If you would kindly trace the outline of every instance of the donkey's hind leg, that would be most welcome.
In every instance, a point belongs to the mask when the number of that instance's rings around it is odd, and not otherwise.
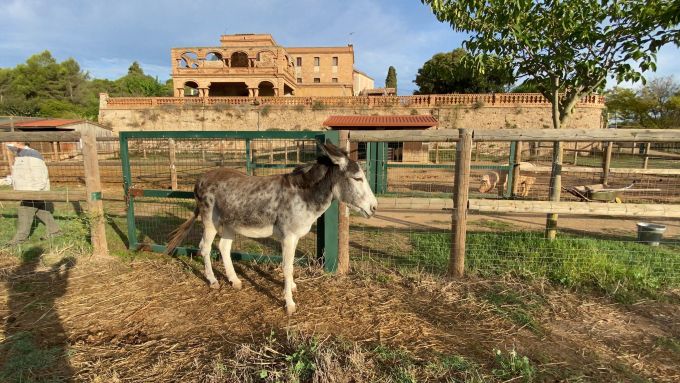
[[[200,243],[200,251],[203,257],[205,269],[205,275],[210,284],[210,287],[215,289],[219,288],[219,283],[215,277],[214,274],[211,263],[210,254],[212,246],[213,241],[216,235],[217,231],[211,221],[204,220],[204,228],[203,235],[202,239]]]
[[[222,229],[220,236],[221,237],[218,245],[222,258],[224,265],[226,275],[228,280],[236,290],[241,289],[242,285],[241,281],[236,274],[233,265],[230,253],[232,244],[234,237],[234,233],[226,229]]]

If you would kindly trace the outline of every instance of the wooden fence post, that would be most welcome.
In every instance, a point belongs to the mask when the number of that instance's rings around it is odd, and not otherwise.
[[[169,147],[169,157],[170,165],[169,163],[170,170],[171,190],[177,190],[178,188],[177,182],[176,159],[176,145],[174,139],[170,138],[168,141]]]
[[[349,270],[349,231],[350,227],[349,210],[348,206],[344,203],[339,203],[338,252],[338,262],[337,273],[342,275],[347,273]],[[349,132],[345,130],[339,131],[339,147],[345,149],[349,154],[350,147],[349,136]]]
[[[607,145],[605,152],[603,152],[603,160],[602,165],[603,169],[603,173],[601,181],[602,184],[607,185],[608,183],[608,179],[610,171],[611,160],[613,145],[612,141],[604,143]]]
[[[522,141],[516,141],[513,164],[514,164],[512,171],[513,174],[512,179],[512,185],[508,185],[511,187],[511,196],[516,195],[518,190],[519,184],[520,172],[521,168],[520,163],[522,159],[521,155],[522,151]]]
[[[468,193],[470,177],[470,170],[472,146],[472,131],[465,129],[459,129],[459,139],[456,146],[455,171],[452,220],[451,251],[448,269],[448,275],[457,278],[462,278],[464,274],[465,253],[466,225],[468,201]]]
[[[105,224],[100,177],[98,159],[96,139],[94,132],[90,130],[84,130],[82,133],[83,154],[86,188],[86,196],[88,203],[88,211],[91,229],[91,240],[93,247],[93,256],[108,256],[108,248],[105,228]]]

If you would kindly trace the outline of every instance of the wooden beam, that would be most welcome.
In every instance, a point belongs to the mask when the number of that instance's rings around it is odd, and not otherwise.
[[[609,174],[620,174],[665,175],[680,175],[680,169],[652,169],[630,168],[609,168]],[[562,173],[602,173],[604,168],[598,167],[572,166],[562,167]],[[520,170],[526,172],[534,172],[539,173],[552,171],[550,166],[532,166],[526,163],[520,164]]]
[[[39,200],[39,201],[58,202],[85,201],[87,200],[85,191],[81,190],[57,191],[2,191],[0,194],[0,200],[3,201]]]
[[[93,130],[85,129],[82,133],[82,138],[83,148],[82,148],[84,168],[88,207],[88,214],[90,222],[91,236],[91,242],[93,246],[93,256],[108,256],[108,247],[105,229],[105,222],[101,187],[96,138]]]
[[[0,142],[13,142],[17,141],[22,142],[51,142],[55,141],[62,142],[76,142],[80,140],[81,134],[75,131],[43,132],[18,132],[0,132]]]
[[[673,129],[558,129],[478,129],[473,132],[473,141],[523,141],[527,142],[538,141],[548,141],[589,142],[601,141],[624,142],[644,141],[651,142],[680,142],[680,130]],[[390,142],[458,142],[458,131],[453,129],[431,129],[429,130],[391,130],[387,136],[385,131],[350,131],[350,140],[354,142],[384,142],[388,136]]]
[[[464,274],[465,248],[466,243],[468,194],[470,179],[470,171],[472,147],[472,132],[466,129],[459,129],[460,137],[457,146],[455,165],[453,205],[454,209],[452,213],[451,251],[448,268],[448,274],[456,278],[462,278]]]
[[[349,249],[349,237],[350,227],[349,208],[345,203],[339,202],[338,235],[338,260],[337,273],[341,275],[348,273],[350,264]],[[339,132],[339,147],[345,149],[349,153],[350,149],[350,145],[348,131],[343,130]]]
[[[568,215],[592,215],[626,217],[680,218],[680,205],[642,204],[618,203],[584,202],[569,202],[501,200],[489,200],[475,199],[469,201],[469,209],[475,211],[491,213],[518,213],[537,214],[552,213]]]

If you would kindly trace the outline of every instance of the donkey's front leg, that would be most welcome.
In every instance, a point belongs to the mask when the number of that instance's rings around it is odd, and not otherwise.
[[[296,305],[293,299],[292,293],[296,287],[294,281],[293,268],[295,251],[298,240],[298,236],[286,236],[282,241],[283,264],[284,284],[284,297],[286,304],[286,310],[288,315],[292,315],[296,310]]]

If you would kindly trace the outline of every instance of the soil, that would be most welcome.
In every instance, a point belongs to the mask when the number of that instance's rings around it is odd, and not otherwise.
[[[680,338],[680,294],[671,292],[664,301],[646,301],[623,306],[601,297],[579,294],[545,285],[529,285],[509,280],[471,280],[453,282],[426,276],[402,276],[390,271],[366,273],[356,269],[346,278],[324,274],[317,268],[296,269],[298,292],[295,296],[299,312],[288,318],[283,309],[281,273],[277,266],[240,263],[235,266],[244,283],[240,292],[229,288],[223,275],[218,275],[222,289],[209,290],[196,261],[152,256],[135,260],[76,258],[67,263],[58,261],[64,254],[44,255],[40,258],[18,257],[0,253],[0,318],[3,324],[2,339],[5,344],[30,332],[40,347],[59,351],[48,374],[66,380],[107,382],[206,381],[214,372],[218,361],[230,358],[241,343],[259,343],[272,334],[298,333],[325,339],[340,339],[369,347],[384,345],[402,350],[423,361],[441,354],[463,356],[490,370],[493,362],[493,349],[516,350],[537,365],[539,381],[631,381],[648,379],[664,383],[680,380],[680,356],[674,348]],[[510,320],[504,305],[494,306],[485,298],[491,293],[511,292],[540,303],[531,311],[537,325],[532,329]],[[7,347],[0,347],[0,361],[8,355]]]

